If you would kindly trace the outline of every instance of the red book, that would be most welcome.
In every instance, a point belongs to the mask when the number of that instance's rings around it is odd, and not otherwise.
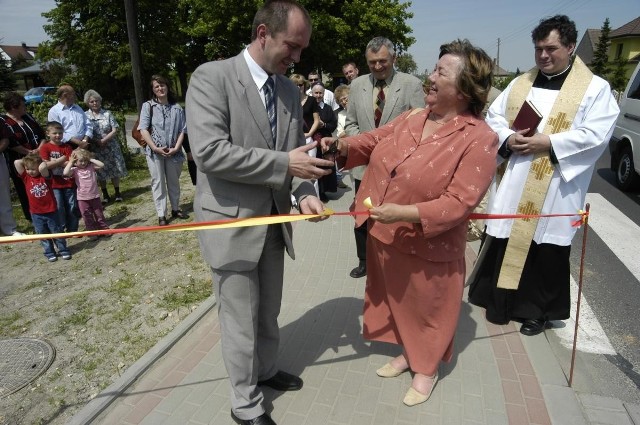
[[[542,115],[529,100],[525,100],[516,117],[513,123],[511,128],[516,131],[521,130],[528,128],[530,129],[528,133],[524,136],[529,137],[536,133],[538,125],[539,125],[542,119]]]

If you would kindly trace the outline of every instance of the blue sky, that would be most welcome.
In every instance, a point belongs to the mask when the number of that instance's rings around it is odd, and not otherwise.
[[[501,67],[509,71],[515,71],[518,67],[522,72],[534,66],[533,51],[530,34],[541,18],[560,13],[567,15],[577,23],[579,42],[587,28],[601,28],[605,18],[609,17],[611,29],[615,29],[640,16],[640,0],[484,0],[414,0],[410,8],[414,15],[409,23],[417,42],[408,49],[421,70],[431,70],[436,62],[440,45],[458,38],[467,38],[476,45],[483,48],[491,57],[496,58],[498,53],[498,37],[501,41],[499,62]],[[3,18],[0,27],[0,44],[16,45],[25,42],[30,45],[36,45],[48,38],[41,26],[47,22],[39,14],[56,6],[54,0],[0,0],[0,14]]]

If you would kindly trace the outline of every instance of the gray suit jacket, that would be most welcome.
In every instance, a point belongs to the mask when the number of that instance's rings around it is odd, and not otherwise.
[[[303,195],[315,195],[315,190],[310,182],[288,175],[288,151],[305,144],[302,126],[303,120],[297,87],[287,78],[278,74],[276,78],[276,90],[277,138],[274,146],[266,110],[242,53],[234,58],[206,63],[198,67],[191,77],[186,100],[187,124],[192,154],[198,170],[194,209],[198,222],[271,215],[274,204],[279,213],[290,213],[292,193],[296,199]],[[198,231],[198,235],[204,260],[214,269],[237,271],[248,271],[255,267],[261,255],[268,226],[259,226]],[[288,253],[294,259],[291,224],[283,224],[283,235]]]
[[[345,131],[348,136],[355,135],[375,129],[373,100],[374,84],[372,73],[357,78],[350,84],[349,101],[345,126]],[[395,71],[391,84],[386,88],[385,104],[380,122],[381,126],[391,121],[403,112],[412,108],[425,107],[424,94],[421,81],[417,77],[401,72]],[[352,169],[351,173],[355,179],[362,180],[366,166],[360,166]]]

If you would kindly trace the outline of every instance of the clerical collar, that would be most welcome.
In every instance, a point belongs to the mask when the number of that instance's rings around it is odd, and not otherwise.
[[[562,76],[562,74],[569,73],[567,72],[571,69],[572,63],[570,63],[565,70],[564,70],[559,73],[552,75],[548,75],[546,74],[542,71],[540,71],[541,74],[549,80]]]
[[[571,63],[567,68],[558,74],[550,75],[545,74],[541,71],[539,71],[534,81],[533,87],[538,88],[550,90],[560,90],[564,82],[569,74],[572,67]]]

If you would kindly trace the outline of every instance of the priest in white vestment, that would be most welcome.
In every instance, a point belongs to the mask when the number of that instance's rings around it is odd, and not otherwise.
[[[541,21],[531,34],[535,50],[536,68],[513,80],[489,108],[486,120],[502,142],[498,155],[498,164],[506,162],[506,166],[488,206],[489,214],[560,214],[575,213],[584,208],[586,194],[596,162],[607,147],[619,110],[608,83],[600,77],[594,76],[578,57],[572,58],[576,46],[577,32],[574,22],[564,15],[558,15]],[[564,320],[570,317],[570,268],[569,261],[571,242],[577,228],[571,225],[579,216],[543,218],[530,220],[514,219],[487,220],[480,254],[470,278],[469,302],[486,308],[486,319],[493,323],[504,324],[514,320],[522,322],[521,333],[533,336],[543,331],[551,320]],[[511,130],[511,125],[525,99],[529,100],[543,116],[534,136],[526,137],[527,129]]]

